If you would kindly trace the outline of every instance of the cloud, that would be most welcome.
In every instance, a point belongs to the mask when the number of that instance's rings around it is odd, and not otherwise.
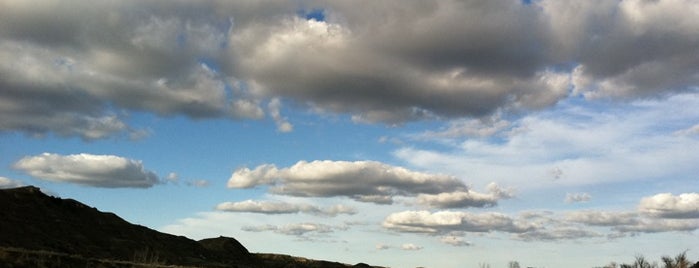
[[[390,249],[390,246],[385,244],[378,244],[374,247],[378,250],[385,250]]]
[[[251,6],[244,2],[132,1],[89,3],[75,0],[66,5],[45,1],[32,5],[18,1],[7,2],[0,13],[0,59],[0,89],[0,131],[17,131],[35,135],[55,134],[96,140],[134,131],[120,111],[143,111],[163,116],[182,115],[195,118],[259,119],[265,115],[261,104],[266,103],[279,132],[291,131],[292,125],[276,111],[275,100],[283,100],[324,112],[351,114],[355,121],[393,124],[426,119],[465,119],[432,136],[484,136],[506,126],[506,120],[483,124],[466,118],[483,118],[501,112],[548,108],[573,93],[593,98],[602,97],[629,99],[691,91],[698,85],[699,47],[694,34],[699,28],[696,14],[699,4],[689,1],[625,1],[605,0],[593,3],[544,0],[525,5],[518,1],[444,1],[428,2],[318,1],[313,4],[324,11],[325,20],[309,19],[299,16],[300,2],[261,2]]]
[[[356,213],[356,209],[343,205],[337,205],[325,208],[321,208],[306,204],[295,204],[280,202],[247,200],[240,202],[225,202],[216,206],[216,210],[231,212],[247,212],[252,213],[275,214],[307,213],[316,215],[333,217],[342,214],[347,214],[351,215]]]
[[[161,182],[156,174],[145,169],[141,161],[110,155],[99,155],[85,154],[63,155],[47,153],[34,156],[28,156],[21,159],[14,164],[13,168],[23,171],[32,176],[39,179],[58,182],[64,182],[84,185],[96,187],[115,188],[148,188]]]
[[[393,213],[386,217],[382,224],[384,228],[391,230],[402,232],[409,232],[431,234],[444,234],[454,232],[471,232],[475,233],[490,232],[496,231],[510,233],[523,233],[531,230],[536,227],[514,219],[504,214],[492,212],[477,214],[467,212],[445,211],[440,211],[432,213],[428,211],[405,211],[403,212]]]
[[[498,114],[493,116],[475,119],[463,119],[453,120],[449,122],[447,127],[438,131],[427,131],[418,135],[418,137],[426,139],[445,138],[452,138],[473,137],[478,138],[489,137],[494,135],[511,126],[509,121],[501,119]]]
[[[454,246],[459,247],[467,246],[471,246],[472,244],[471,242],[467,241],[465,241],[462,237],[450,235],[448,235],[440,238],[440,242]]]
[[[287,133],[293,131],[293,125],[288,122],[286,118],[282,117],[280,113],[281,106],[281,102],[278,98],[274,98],[269,102],[268,107],[270,115],[274,121],[276,125],[279,132]]]
[[[565,202],[568,203],[572,203],[587,202],[591,200],[591,195],[587,193],[567,193],[565,198]]]
[[[271,231],[279,234],[295,236],[301,236],[315,234],[320,234],[331,233],[339,227],[334,227],[329,225],[313,223],[299,223],[297,224],[291,224],[280,226],[271,225],[253,226],[246,226],[242,228],[243,231],[252,232],[260,232]]]
[[[679,231],[693,231],[699,228],[699,222],[697,214],[696,193],[682,194],[677,196],[667,193],[662,193],[649,197],[645,197],[640,200],[638,207],[638,212],[619,212],[597,211],[577,211],[568,213],[566,219],[567,221],[575,223],[581,223],[585,225],[607,227],[618,233],[612,236],[622,236],[628,233],[653,233]]]
[[[653,217],[673,219],[699,219],[699,193],[684,193],[676,196],[669,193],[661,193],[650,197],[646,197],[641,200],[638,208],[641,213],[647,214]]]
[[[186,182],[187,185],[199,188],[208,187],[210,184],[211,183],[207,180],[201,179],[197,179],[195,180],[191,180]]]
[[[699,135],[699,124],[697,124],[686,129],[682,129],[675,132],[674,133],[675,135],[682,136],[688,136]]]
[[[392,153],[411,167],[460,175],[469,179],[470,183],[485,185],[492,182],[526,191],[535,188],[545,188],[566,185],[597,185],[614,182],[644,181],[662,178],[686,178],[687,174],[693,174],[695,164],[699,159],[699,155],[688,153],[695,149],[699,150],[699,140],[673,134],[679,129],[683,129],[687,122],[699,121],[699,116],[693,112],[699,103],[699,94],[681,94],[662,100],[645,100],[616,105],[610,110],[602,110],[570,100],[562,103],[554,109],[524,116],[511,122],[510,126],[491,137],[475,139],[455,139],[445,144],[441,139],[423,140],[410,146],[403,145]],[[429,142],[445,146],[446,150],[435,150]]]
[[[527,232],[515,235],[516,237],[525,241],[548,241],[569,240],[573,240],[587,238],[602,237],[603,235],[598,232],[587,230],[582,228],[570,227],[565,227],[561,228],[555,228],[551,230],[544,229]]]
[[[424,249],[422,248],[424,247],[420,246],[410,243],[405,243],[407,244],[402,244],[400,248],[403,250],[410,251],[416,251]]]
[[[638,214],[633,212],[615,212],[593,211],[575,211],[568,214],[566,218],[569,221],[595,226],[609,226],[630,225],[639,224]]]
[[[358,161],[354,162],[340,161],[315,161],[311,162],[301,161],[290,167],[281,169],[269,164],[261,165],[253,169],[243,168],[236,170],[228,181],[228,188],[250,188],[260,185],[270,185],[270,192],[277,194],[307,197],[329,197],[342,196],[349,197],[358,201],[383,204],[392,202],[392,196],[412,196],[423,193],[428,194],[434,194],[459,190],[466,190],[466,186],[455,177],[444,175],[416,172],[403,168],[372,161]]]
[[[136,1],[89,4],[83,1],[72,1],[68,5],[46,2],[34,5],[13,1],[2,6],[0,32],[4,37],[0,45],[0,75],[8,79],[1,79],[0,108],[3,123],[0,130],[42,135],[51,132],[64,136],[78,136],[88,139],[106,138],[130,129],[123,119],[115,116],[121,109],[151,112],[160,115],[184,115],[195,118],[261,118],[260,109],[256,109],[244,89],[235,87],[233,75],[224,71],[226,64],[211,59],[224,58],[233,13],[218,14],[212,5],[191,5],[183,3],[167,3],[168,8],[157,8],[166,2],[143,3]],[[137,12],[145,8],[155,12]]]
[[[14,180],[9,178],[0,176],[0,189],[14,188],[24,186],[24,183],[18,180]]]
[[[417,197],[418,204],[436,208],[455,208],[478,207],[491,207],[496,206],[499,200],[512,198],[513,196],[512,190],[504,190],[494,183],[488,184],[488,192],[487,194],[475,192],[471,190],[460,191],[435,194],[419,194]]]
[[[696,72],[699,61],[697,39],[687,37],[685,33],[699,31],[698,21],[695,15],[699,4],[685,1],[657,1],[651,2],[636,0],[634,1],[602,1],[598,3],[577,3],[573,1],[544,1],[540,4],[552,18],[552,27],[557,40],[570,43],[563,49],[576,51],[577,60],[580,64],[574,72],[575,90],[589,97],[625,97],[656,96],[668,93],[691,90],[699,83]],[[670,38],[671,42],[664,42]]]

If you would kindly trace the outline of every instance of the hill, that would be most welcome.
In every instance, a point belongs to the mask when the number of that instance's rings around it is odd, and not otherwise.
[[[131,224],[113,213],[103,212],[72,199],[65,199],[49,196],[32,186],[0,190],[0,254],[0,262],[7,267],[155,267],[163,266],[208,267],[315,267],[323,268],[352,267],[345,264],[274,254],[251,254],[243,245],[233,238],[225,237],[212,238],[197,241],[184,237],[159,232],[143,226]],[[364,263],[357,267],[366,267]]]

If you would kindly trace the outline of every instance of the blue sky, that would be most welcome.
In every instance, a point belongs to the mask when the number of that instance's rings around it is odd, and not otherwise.
[[[181,1],[30,2],[0,0],[0,175],[0,187],[35,185],[51,194],[80,201],[157,230],[198,239],[223,235],[237,238],[252,252],[271,252],[353,263],[362,262],[393,267],[478,267],[479,262],[505,268],[510,260],[532,267],[592,267],[614,262],[630,262],[639,253],[653,260],[686,250],[690,260],[699,261],[696,244],[699,221],[699,56],[699,5],[692,1],[419,1],[257,1],[251,2]]]

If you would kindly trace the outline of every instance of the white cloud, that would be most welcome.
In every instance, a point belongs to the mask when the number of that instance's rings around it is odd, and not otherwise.
[[[586,193],[567,193],[564,201],[567,203],[573,203],[586,202],[590,201],[592,197],[590,194]]]
[[[416,251],[424,249],[422,248],[424,247],[420,246],[410,243],[405,243],[407,244],[402,244],[400,248],[403,250],[410,251]]]
[[[315,161],[311,162],[301,161],[290,167],[280,169],[273,165],[260,165],[254,169],[242,168],[235,171],[228,182],[228,188],[249,188],[261,185],[271,185],[270,189],[272,193],[284,195],[322,197],[345,196],[360,201],[379,203],[390,203],[393,196],[413,196],[421,193],[432,194],[461,190],[465,190],[466,186],[455,177],[437,174],[422,173],[373,161],[358,161],[354,162],[340,161]]]
[[[641,200],[638,208],[641,213],[644,213],[654,217],[674,219],[699,219],[699,193],[684,193],[676,196],[670,193],[661,193],[650,197],[646,197]]]
[[[385,250],[390,249],[390,246],[385,244],[376,244],[375,248],[378,250]]]
[[[9,178],[0,176],[0,189],[14,188],[24,186],[24,185],[25,184],[18,180],[14,180]]]
[[[15,163],[13,167],[39,179],[51,181],[73,183],[96,187],[119,188],[147,188],[160,183],[158,176],[154,173],[145,169],[141,161],[110,155],[97,155],[85,154],[63,155],[44,153],[40,155],[24,157]]]
[[[494,183],[488,184],[488,193],[480,193],[470,190],[450,192],[435,194],[419,194],[417,197],[418,204],[436,208],[455,208],[478,207],[491,207],[496,206],[499,200],[512,198],[513,196],[512,190],[504,190]]]
[[[270,214],[280,214],[305,213],[317,215],[334,217],[340,214],[347,214],[351,215],[357,212],[355,208],[343,205],[337,205],[324,208],[320,208],[316,206],[305,204],[295,204],[282,202],[245,200],[241,202],[225,202],[216,206],[216,210],[231,212],[244,212]]]
[[[472,232],[477,233],[498,231],[509,233],[522,233],[532,230],[535,226],[514,219],[504,214],[492,212],[477,214],[467,212],[445,211],[440,211],[433,213],[426,211],[405,211],[388,215],[382,224],[384,228],[401,232],[410,232],[432,234],[440,234],[454,232]]]

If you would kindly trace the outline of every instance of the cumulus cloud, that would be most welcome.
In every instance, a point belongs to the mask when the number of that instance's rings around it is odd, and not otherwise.
[[[567,193],[564,201],[567,203],[572,203],[587,202],[591,200],[591,195],[587,193]]]
[[[148,188],[161,182],[156,174],[150,171],[145,169],[141,161],[110,155],[99,155],[85,154],[63,155],[47,153],[34,156],[28,156],[21,159],[14,164],[13,168],[20,170],[36,178],[49,181],[73,183],[96,187],[117,188]]]
[[[311,162],[301,161],[290,167],[281,169],[269,164],[261,165],[253,169],[243,168],[236,170],[228,181],[228,188],[249,188],[261,185],[270,185],[271,193],[295,196],[320,197],[346,196],[359,201],[383,204],[392,202],[392,197],[397,195],[404,196],[412,196],[423,193],[428,194],[434,194],[467,189],[463,182],[452,176],[424,173],[413,171],[403,168],[372,161],[358,161],[354,162],[340,161],[315,161]]]
[[[496,183],[492,183],[487,186],[488,194],[480,193],[470,190],[452,192],[448,192],[436,194],[422,194],[418,195],[417,200],[419,204],[437,208],[455,208],[478,207],[491,207],[496,206],[499,200],[512,198],[513,196],[512,190],[506,189],[508,190],[501,189]]]
[[[14,188],[24,186],[24,183],[20,182],[22,181],[12,179],[5,177],[0,176],[0,189]]]
[[[317,215],[334,217],[340,214],[347,214],[351,215],[356,213],[356,209],[343,205],[337,205],[325,208],[320,208],[316,206],[305,204],[296,204],[281,202],[245,200],[247,201],[235,202],[225,202],[216,206],[216,210],[231,212],[244,212],[270,214],[282,214],[305,213]]]
[[[646,197],[641,200],[638,208],[640,212],[654,217],[674,219],[699,219],[699,193],[685,193],[678,195],[674,195],[670,193],[662,193],[650,197]]]
[[[589,97],[627,97],[650,96],[673,92],[689,90],[699,83],[696,72],[699,61],[697,44],[698,40],[685,34],[699,30],[698,21],[695,15],[699,7],[697,3],[682,1],[602,1],[598,3],[579,3],[572,1],[544,1],[540,4],[553,19],[562,23],[552,24],[557,39],[566,42],[570,42],[566,49],[580,51],[576,55],[580,64],[574,72],[575,90]],[[663,40],[674,40],[668,43]]]
[[[536,227],[523,221],[518,221],[504,214],[492,212],[477,214],[467,212],[447,211],[440,211],[432,213],[428,211],[405,211],[403,212],[393,213],[386,217],[382,224],[384,228],[401,232],[409,232],[431,234],[443,234],[453,232],[470,232],[479,233],[496,231],[510,233],[521,233],[529,231]]]
[[[638,233],[652,233],[682,231],[693,231],[699,228],[699,222],[697,214],[696,193],[682,194],[677,196],[667,193],[663,193],[648,197],[642,198],[638,206],[638,212],[580,211],[569,212],[566,217],[566,221],[590,226],[609,227],[613,232],[617,232],[610,237],[621,237],[629,233],[633,234]]]
[[[699,4],[691,1],[625,1],[605,0],[593,3],[573,1],[542,0],[526,5],[518,1],[441,1],[431,2],[317,1],[313,4],[326,12],[323,20],[299,17],[300,2],[262,2],[252,5],[244,2],[152,1],[89,2],[73,0],[69,4],[46,1],[30,4],[19,1],[7,1],[0,12],[0,59],[0,89],[0,131],[17,131],[40,135],[48,133],[92,139],[106,138],[131,129],[123,117],[115,116],[121,109],[144,111],[160,115],[184,115],[195,118],[259,119],[265,115],[261,103],[269,103],[269,111],[280,132],[291,131],[292,125],[276,112],[276,100],[285,99],[328,113],[350,113],[356,121],[394,124],[414,120],[442,118],[481,118],[504,111],[547,108],[569,95],[569,89],[584,96],[631,98],[692,90],[698,83],[699,56],[697,12]],[[503,121],[484,124],[468,120],[456,123],[438,135],[486,136],[507,124]]]

